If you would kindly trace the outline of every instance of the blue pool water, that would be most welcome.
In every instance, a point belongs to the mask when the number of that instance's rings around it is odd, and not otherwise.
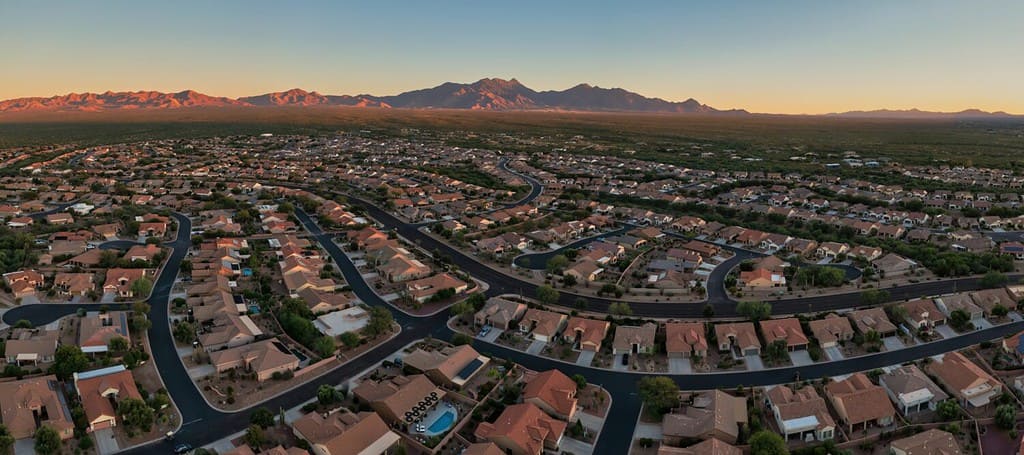
[[[455,424],[456,415],[453,410],[447,410],[432,423],[428,426],[426,433],[428,436],[432,436],[443,433],[451,428]]]

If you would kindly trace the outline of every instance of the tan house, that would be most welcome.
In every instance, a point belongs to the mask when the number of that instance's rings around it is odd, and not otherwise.
[[[445,391],[434,384],[424,375],[417,374],[409,376],[398,376],[388,379],[375,380],[371,379],[363,380],[352,392],[361,402],[366,403],[384,419],[389,425],[398,425],[409,424],[406,415],[425,403],[429,403],[426,407],[431,408],[438,405],[445,395]]]
[[[108,270],[106,274],[106,279],[102,289],[106,293],[112,293],[123,298],[131,298],[136,297],[133,288],[134,282],[144,279],[152,280],[155,274],[155,269],[134,269],[114,268]],[[141,298],[147,296],[137,296]]]
[[[54,355],[58,344],[59,332],[36,329],[27,330],[23,329],[14,329],[13,338],[6,340],[4,354],[8,364],[20,366],[46,364],[54,361]]]
[[[567,322],[567,316],[560,313],[532,308],[527,310],[523,317],[518,323],[519,331],[524,334],[530,334],[533,339],[537,341],[549,342],[562,331]]]
[[[940,360],[935,360],[928,365],[929,372],[956,397],[963,407],[978,408],[988,405],[1003,391],[1002,383],[996,379],[976,364],[958,352],[945,353]]]
[[[677,445],[683,440],[716,438],[731,444],[735,444],[739,436],[740,426],[748,422],[746,399],[741,397],[734,397],[720,390],[682,396],[683,406],[663,416],[662,427],[665,442],[671,445]]]
[[[503,330],[507,330],[515,325],[520,318],[522,318],[527,309],[527,305],[522,302],[514,301],[499,297],[491,297],[485,304],[482,309],[474,314],[474,321],[478,326],[488,325]]]
[[[312,452],[317,455],[380,455],[389,453],[391,448],[398,443],[401,437],[390,429],[380,416],[372,412],[353,413],[344,408],[339,408],[325,414],[315,412],[307,413],[292,423],[293,431],[298,438],[309,442]]]
[[[707,357],[708,342],[706,338],[704,324],[699,322],[669,322],[665,324],[666,336],[666,352],[669,357],[673,357],[688,358],[692,356]]]
[[[826,394],[841,419],[848,426],[848,431],[852,433],[858,425],[866,429],[871,425],[882,427],[887,427],[893,424],[895,416],[895,411],[884,389],[872,383],[868,377],[862,373],[856,373],[844,380],[830,382],[825,386]]]
[[[56,275],[54,279],[54,286],[58,291],[59,294],[67,296],[83,296],[95,289],[94,275],[90,273],[69,273],[61,272]]]
[[[946,320],[945,315],[938,310],[933,300],[929,299],[916,299],[902,305],[907,314],[905,321],[909,326],[924,332],[928,332],[936,326],[945,324]]]
[[[909,274],[915,271],[917,267],[917,263],[894,253],[890,253],[872,262],[873,268],[882,276],[886,278],[893,278]]]
[[[566,422],[552,418],[534,404],[527,402],[506,407],[499,417],[492,423],[488,422],[479,423],[473,435],[479,440],[489,440],[513,455],[540,455],[546,451],[557,451],[562,437],[567,426]]]
[[[896,334],[897,328],[893,323],[889,321],[884,309],[880,307],[875,307],[861,310],[851,311],[848,316],[858,331],[862,334],[866,334],[871,331],[877,332],[882,337],[892,336]]]
[[[781,341],[785,342],[788,351],[804,350],[810,342],[802,330],[799,319],[793,318],[779,319],[763,320],[759,322],[762,334],[766,343],[771,344],[777,341]]]
[[[714,326],[719,352],[731,352],[735,349],[740,356],[756,355],[760,354],[761,345],[759,340],[753,323],[747,322],[740,322],[736,323],[719,323]]]
[[[439,350],[429,351],[417,349],[403,358],[404,365],[423,373],[436,384],[442,385],[450,388],[461,387],[484,368],[491,361],[488,357],[481,355],[469,345],[451,346]]]
[[[10,272],[3,275],[5,283],[12,293],[15,298],[21,298],[35,294],[36,290],[40,288],[44,283],[45,279],[43,275],[33,270],[22,270],[20,271]]]
[[[640,326],[617,326],[613,342],[613,355],[617,355],[626,353],[637,354],[653,354],[656,349],[655,341],[658,325],[650,322]]]
[[[768,390],[766,394],[767,400],[774,416],[778,427],[786,440],[793,438],[803,441],[810,435],[817,441],[833,440],[836,427],[825,400],[819,395],[814,387],[809,385],[794,391],[787,385],[779,385]]]
[[[611,324],[607,321],[576,317],[575,316],[570,318],[564,331],[564,337],[572,344],[574,348],[584,351],[591,351],[598,352]]]
[[[849,320],[834,313],[830,313],[825,318],[817,320],[813,320],[809,322],[809,329],[822,348],[828,348],[836,346],[841,342],[849,341],[853,338],[854,332]]]
[[[60,384],[55,375],[49,375],[0,383],[0,417],[13,438],[17,440],[31,438],[40,426],[48,426],[56,430],[62,441],[72,437],[74,433],[74,423]]]
[[[964,454],[959,445],[956,437],[952,434],[939,429],[931,429],[905,438],[892,441],[889,447],[891,455],[960,455]]]
[[[299,367],[299,359],[291,353],[283,351],[279,345],[281,343],[275,338],[209,353],[211,363],[218,374],[236,368],[256,374],[257,380],[261,382],[272,378],[275,373],[281,373],[294,370]]]
[[[84,317],[80,319],[78,335],[78,345],[84,353],[91,354],[108,352],[108,345],[113,338],[124,338],[127,342],[130,338],[128,323],[128,313],[124,311],[110,311],[105,313],[90,312]]]
[[[79,396],[88,421],[90,432],[117,426],[117,403],[128,398],[142,400],[142,396],[138,390],[133,374],[122,365],[81,373],[73,374],[75,388]]]
[[[461,293],[467,290],[469,286],[466,282],[452,276],[446,272],[424,278],[406,282],[405,291],[406,295],[415,300],[422,303],[428,301],[440,292],[447,289],[451,289],[457,294]]]

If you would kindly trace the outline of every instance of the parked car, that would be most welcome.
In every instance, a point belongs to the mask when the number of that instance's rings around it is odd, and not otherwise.
[[[628,365],[629,363],[629,354],[623,354],[622,357],[622,365]]]
[[[480,331],[478,335],[480,337],[484,337],[490,332],[491,328],[491,326],[487,325],[485,325]]]
[[[174,447],[174,453],[177,454],[183,454],[191,452],[193,450],[193,446],[190,446],[192,445],[185,443],[181,443],[183,444],[179,444]]]

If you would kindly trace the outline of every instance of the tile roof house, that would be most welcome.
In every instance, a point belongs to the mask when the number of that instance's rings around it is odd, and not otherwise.
[[[730,352],[736,348],[740,356],[755,355],[759,355],[761,346],[753,323],[747,322],[739,322],[737,323],[719,323],[714,326],[718,347],[720,352]]]
[[[854,332],[849,320],[834,313],[829,313],[825,318],[816,320],[809,321],[808,325],[811,332],[822,348],[828,348],[836,346],[841,342],[849,341],[853,338]]]
[[[0,417],[14,439],[32,438],[39,426],[49,426],[56,430],[63,441],[73,437],[74,425],[70,410],[60,384],[55,375],[49,375],[0,383]]]
[[[116,403],[129,398],[143,400],[137,388],[133,374],[122,365],[117,366],[81,373],[74,373],[73,377],[75,388],[79,396],[88,421],[90,432],[111,427],[117,426],[117,414]]]
[[[209,354],[211,364],[218,373],[237,368],[256,374],[257,380],[261,382],[272,378],[275,373],[281,373],[294,370],[299,367],[299,360],[293,353],[282,351],[278,346],[277,338],[273,338],[253,343],[213,352]]]
[[[849,312],[848,316],[856,328],[861,334],[865,334],[873,330],[883,337],[895,335],[897,330],[896,325],[889,321],[884,309],[879,307],[857,310]]]
[[[524,402],[532,403],[554,417],[569,422],[573,421],[577,410],[577,383],[556,368],[544,372],[528,375],[525,379],[526,385],[523,391]]]
[[[986,406],[1002,392],[1003,384],[976,364],[958,352],[945,353],[940,360],[936,360],[930,363],[927,368],[930,373],[955,396],[962,406],[975,408]]]
[[[669,357],[675,357],[688,358],[692,356],[707,357],[708,342],[706,336],[706,329],[704,324],[700,322],[665,322],[666,340],[666,352]]]
[[[795,318],[777,319],[763,320],[759,322],[762,336],[767,344],[771,344],[777,341],[785,341],[788,351],[793,351],[806,349],[809,341],[805,334],[803,333],[799,319]]]
[[[889,447],[890,453],[894,455],[960,455],[964,453],[959,446],[957,439],[954,435],[945,431],[937,429],[931,429],[908,437],[892,441]]]
[[[445,397],[445,391],[440,388],[430,381],[425,375],[418,374],[407,376],[397,376],[389,379],[377,380],[370,379],[362,381],[352,392],[361,402],[366,403],[384,419],[389,425],[398,425],[411,423],[411,419],[407,420],[409,413],[419,406],[435,406]]]
[[[54,361],[54,355],[58,344],[59,332],[55,331],[32,329],[12,332],[13,338],[6,340],[5,344],[4,355],[8,364],[21,366],[30,365],[38,365],[42,363],[49,363]]]
[[[656,349],[655,340],[658,327],[656,324],[649,322],[641,326],[617,326],[613,342],[613,355],[626,353],[639,354],[653,354]]]
[[[784,275],[780,273],[776,273],[766,268],[756,268],[753,270],[740,272],[739,277],[739,286],[750,288],[769,288],[786,286],[786,279]]]
[[[56,275],[54,279],[54,286],[58,291],[59,294],[69,296],[84,296],[89,292],[95,290],[94,275],[91,273],[73,273],[61,272]]]
[[[499,297],[493,297],[488,299],[482,309],[474,314],[474,322],[478,325],[488,325],[503,330],[507,330],[515,325],[516,322],[523,316],[527,309],[526,303],[506,299]]]
[[[743,455],[743,450],[718,439],[714,438],[710,438],[688,447],[675,447],[664,444],[659,445],[657,455]]]
[[[678,444],[685,439],[705,439],[713,437],[731,444],[737,443],[741,424],[746,424],[748,420],[746,398],[734,397],[720,390],[712,390],[683,397],[683,406],[663,416],[662,429],[664,440],[670,444]]]
[[[119,337],[129,341],[128,311],[109,311],[106,313],[90,312],[84,317],[80,319],[78,334],[78,344],[83,352],[90,354],[107,352],[110,340]]]
[[[873,261],[872,266],[879,274],[886,278],[891,278],[909,274],[916,270],[917,266],[916,262],[893,253],[889,253]]]
[[[423,373],[435,383],[450,388],[461,387],[484,368],[491,361],[488,357],[480,355],[471,345],[462,345],[460,346],[450,346],[439,350],[429,351],[417,349],[403,358],[404,365],[410,367]]]
[[[431,268],[420,261],[403,255],[396,255],[384,264],[379,267],[380,272],[391,282],[398,282],[426,277],[432,272]]]
[[[21,298],[35,294],[36,290],[44,284],[45,279],[43,275],[33,270],[22,270],[20,271],[10,272],[3,275],[5,283],[12,293],[15,298]]]
[[[446,272],[424,278],[406,282],[405,285],[405,294],[418,302],[426,302],[440,292],[447,289],[452,289],[457,295],[469,288],[469,284],[459,279],[454,277]]]
[[[491,442],[483,442],[471,444],[464,449],[460,455],[505,455],[505,452],[497,445]]]
[[[591,351],[596,352],[600,350],[602,342],[605,338],[610,327],[609,321],[591,319],[574,316],[570,318],[563,332],[565,338],[573,344],[574,348],[584,351]]]
[[[947,316],[951,316],[953,312],[959,310],[965,312],[969,317],[969,319],[978,319],[984,317],[984,310],[979,306],[974,303],[969,294],[965,293],[960,293],[936,298],[934,302],[936,306],[940,311]]]
[[[821,441],[833,439],[835,434],[835,422],[829,411],[825,400],[819,395],[814,387],[809,385],[795,391],[788,386],[782,385],[769,389],[766,394],[767,399],[778,426],[787,440],[794,436],[799,440],[804,440],[808,434],[812,434],[815,441]]]
[[[1002,306],[1008,309],[1016,308],[1017,303],[1017,299],[1009,293],[1007,288],[996,288],[971,292],[970,295],[975,304],[982,308],[986,314],[992,314],[992,310],[997,306]]]
[[[830,382],[825,387],[826,394],[841,419],[847,426],[852,433],[857,425],[862,425],[865,430],[870,425],[885,427],[892,425],[895,417],[895,411],[884,389],[872,383],[868,377],[862,373],[856,373],[844,380]]]
[[[561,332],[567,322],[567,318],[565,314],[532,308],[527,310],[523,317],[518,323],[519,331],[525,334],[529,333],[534,340],[539,341],[548,342]]]
[[[304,415],[292,423],[293,432],[298,437],[309,442],[312,450],[316,455],[380,455],[389,453],[389,449],[398,443],[400,436],[391,430],[380,416],[372,412],[363,412],[355,414],[342,407],[325,414],[313,412]]]
[[[948,395],[915,365],[911,364],[898,367],[879,377],[879,383],[886,391],[890,399],[896,406],[902,414],[907,415],[927,409],[935,410],[938,403],[948,398]]]
[[[155,269],[134,269],[115,268],[107,270],[105,282],[102,289],[106,293],[112,293],[120,297],[127,298],[136,297],[133,289],[133,284],[137,281],[144,278],[151,280],[155,275]]]
[[[493,423],[487,422],[479,423],[473,435],[479,440],[488,440],[496,444],[507,452],[516,455],[540,455],[547,450],[556,451],[560,445],[562,436],[567,426],[566,422],[549,417],[538,407],[531,403],[523,403],[508,406]]]
[[[930,299],[916,299],[901,305],[906,309],[907,316],[905,317],[905,321],[909,326],[922,331],[927,332],[934,328],[935,326],[945,324],[946,320],[945,315],[941,313],[935,305],[934,301]]]

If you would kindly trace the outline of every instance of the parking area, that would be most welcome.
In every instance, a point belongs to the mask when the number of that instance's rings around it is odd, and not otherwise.
[[[683,358],[669,357],[668,362],[669,372],[672,374],[692,374],[692,366],[689,358]]]
[[[813,364],[814,362],[811,358],[809,352],[805,350],[798,350],[796,351],[790,352],[790,358],[792,362],[795,366],[803,366]]]

